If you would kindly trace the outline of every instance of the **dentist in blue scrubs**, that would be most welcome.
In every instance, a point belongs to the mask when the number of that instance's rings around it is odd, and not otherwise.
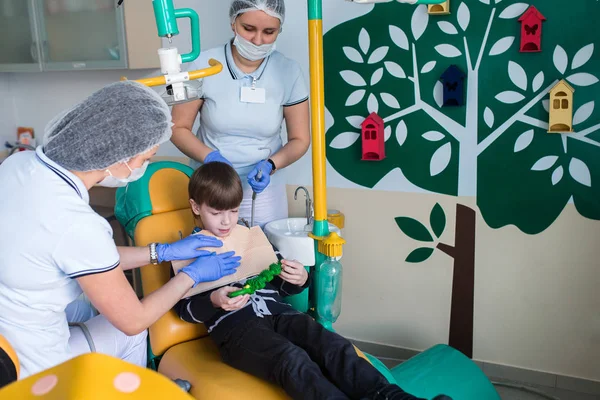
[[[202,99],[174,106],[172,112],[174,124],[172,142],[191,159],[191,165],[196,168],[203,163],[224,162],[234,166],[244,184],[244,196],[239,213],[240,217],[250,220],[252,192],[256,192],[255,220],[257,225],[263,226],[270,221],[288,217],[288,208],[285,181],[279,171],[295,162],[305,154],[310,144],[308,89],[299,64],[274,49],[284,21],[285,9],[284,0],[232,0],[229,15],[234,38],[222,46],[202,52],[199,58],[188,66],[189,71],[204,68],[211,57],[219,61],[225,66],[221,73],[204,79]],[[287,131],[287,143],[282,144],[282,125],[285,120]],[[199,113],[199,131],[192,132],[194,122]]]
[[[75,356],[92,351],[104,353],[141,366],[146,366],[146,329],[175,305],[190,288],[201,282],[215,280],[235,272],[240,259],[231,252],[220,256],[196,249],[206,246],[222,246],[222,241],[208,237],[190,237],[171,244],[154,243],[146,247],[116,247],[110,225],[90,207],[88,190],[95,185],[118,187],[140,178],[159,145],[169,140],[172,126],[170,110],[158,94],[141,84],[127,81],[113,84],[101,89],[50,123],[46,129],[43,144],[35,150],[14,154],[0,165],[0,179],[2,190],[0,200],[0,332],[16,350],[21,367],[21,377],[26,377],[57,365]],[[167,261],[192,258],[196,260],[159,289],[139,301],[124,275],[124,270]],[[101,315],[91,316],[88,309],[72,311],[72,304],[84,293]],[[78,313],[80,317],[88,313],[87,319],[77,326],[69,326],[69,319]]]

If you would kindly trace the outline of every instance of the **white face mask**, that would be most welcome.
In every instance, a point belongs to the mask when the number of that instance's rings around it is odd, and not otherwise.
[[[257,61],[265,58],[271,54],[276,48],[275,42],[268,44],[263,44],[258,46],[253,43],[242,37],[236,32],[233,44],[235,45],[238,52],[242,57],[248,60],[253,61]]]
[[[124,163],[130,171],[130,175],[126,178],[118,178],[113,176],[111,172],[107,169],[106,171],[109,175],[96,185],[107,187],[125,187],[128,183],[133,182],[141,178],[144,174],[149,164],[149,160],[146,160],[140,168],[131,169],[127,163]]]

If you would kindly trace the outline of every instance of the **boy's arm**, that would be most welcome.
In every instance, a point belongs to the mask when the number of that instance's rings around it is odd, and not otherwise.
[[[280,293],[285,296],[289,296],[301,293],[310,286],[311,280],[311,274],[309,273],[306,281],[304,285],[300,286],[290,283],[284,280],[278,275],[274,277],[271,283]],[[278,249],[273,245],[272,246],[279,261],[282,262],[283,258]]]
[[[202,323],[211,319],[217,313],[222,310],[213,306],[210,296],[212,292],[219,289],[215,289],[213,290],[195,295],[189,298],[183,299],[176,305],[175,309],[182,320],[193,323]]]

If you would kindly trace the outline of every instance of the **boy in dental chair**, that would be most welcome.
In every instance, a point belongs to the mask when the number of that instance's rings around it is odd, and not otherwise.
[[[400,387],[391,384],[366,360],[358,356],[352,344],[343,337],[324,328],[306,314],[297,311],[283,301],[281,295],[290,296],[301,292],[310,285],[310,275],[301,263],[283,259],[278,255],[282,265],[282,272],[263,288],[250,295],[246,294],[231,298],[227,295],[241,288],[245,281],[238,282],[183,299],[175,307],[181,319],[193,323],[204,323],[211,337],[218,347],[224,363],[280,386],[294,399],[374,399],[415,400],[419,398],[404,392]],[[243,197],[241,181],[234,169],[225,163],[215,162],[203,165],[194,172],[189,182],[189,193],[192,210],[204,230],[220,238],[227,238],[238,223],[238,210]]]

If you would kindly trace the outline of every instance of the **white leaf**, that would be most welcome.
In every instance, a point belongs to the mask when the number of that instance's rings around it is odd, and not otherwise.
[[[370,86],[374,86],[375,85],[382,79],[384,70],[383,68],[378,68],[372,75],[370,82]]]
[[[488,5],[490,4],[490,0],[480,0],[481,2],[487,5]]]
[[[415,41],[419,40],[419,39],[425,31],[427,27],[429,20],[429,15],[427,11],[427,5],[421,4],[415,8],[415,10],[412,16],[411,23],[411,27],[412,31]]]
[[[496,4],[498,4],[503,0],[496,0]]]
[[[365,117],[361,116],[350,116],[345,118],[347,121],[352,127],[360,129],[361,127],[362,122],[365,120]]]
[[[384,103],[389,107],[397,109],[400,109],[401,107],[397,99],[392,95],[388,93],[381,93],[380,95]]]
[[[406,78],[406,74],[401,66],[394,62],[388,61],[387,60],[384,64],[388,72],[392,75],[398,78]]]
[[[552,185],[555,185],[559,183],[563,177],[564,173],[564,170],[562,166],[558,166],[553,172],[552,177],[551,176]]]
[[[450,141],[440,147],[433,155],[430,164],[430,175],[435,176],[441,173],[448,167],[451,157],[451,152],[452,150]]]
[[[523,100],[525,97],[521,94],[517,92],[513,91],[506,91],[499,93],[495,98],[499,101],[506,104],[512,104],[517,103]]]
[[[388,52],[389,48],[388,46],[382,46],[377,49],[373,52],[369,58],[368,62],[369,64],[373,64],[378,62],[384,59]]]
[[[577,73],[567,77],[568,81],[573,84],[577,86],[583,86],[581,87],[593,85],[599,81],[597,77],[588,73]]]
[[[404,31],[400,28],[396,26],[390,24],[389,29],[390,36],[395,45],[402,49],[407,50],[409,49],[409,42],[407,36]]]
[[[362,28],[359,35],[359,44],[360,48],[365,56],[369,50],[370,44],[370,37],[368,33],[365,28]]]
[[[499,16],[499,18],[506,19],[510,19],[515,18],[521,15],[526,11],[529,6],[528,4],[524,3],[517,3],[511,5],[507,7],[503,11]]]
[[[559,45],[557,45],[554,52],[553,57],[554,64],[557,70],[562,74],[564,74],[567,68],[568,62],[568,57],[566,51]]]
[[[460,50],[452,45],[448,44],[443,44],[435,46],[435,50],[441,55],[448,58],[457,57],[461,55],[462,54]]]
[[[402,120],[397,125],[395,134],[397,142],[398,142],[399,146],[403,145],[407,138],[408,130],[407,132],[407,127],[404,121]]]
[[[545,156],[538,160],[531,168],[531,170],[536,171],[542,171],[550,169],[556,162],[558,160],[558,156]]]
[[[464,2],[459,6],[457,16],[458,22],[462,30],[465,31],[467,30],[470,20],[470,12],[468,7]]]
[[[492,128],[494,124],[494,114],[490,108],[488,107],[486,107],[484,111],[484,120],[486,124],[489,128]]]
[[[346,83],[347,83],[352,86],[363,87],[361,86],[366,86],[366,83],[364,79],[357,73],[353,71],[349,70],[344,70],[346,71],[341,71],[340,74]]]
[[[336,136],[330,143],[330,147],[337,149],[343,149],[349,147],[356,142],[356,141],[360,136],[360,134],[355,132],[345,132]]]
[[[591,101],[587,103],[578,108],[576,112],[575,113],[573,120],[573,125],[577,125],[586,121],[592,114],[594,110],[595,105],[595,101]]]
[[[443,139],[444,139],[445,135],[440,132],[436,131],[430,131],[425,133],[421,136],[425,139],[432,142],[439,141]]]
[[[368,112],[370,113],[374,112],[377,113],[379,108],[379,104],[377,99],[374,94],[370,94],[368,99],[367,106]]]
[[[360,89],[351,93],[348,98],[345,104],[345,106],[352,106],[358,104],[363,98],[366,92],[364,89]]]
[[[386,143],[391,136],[392,131],[391,126],[390,127],[389,125],[385,127],[384,132],[384,140]]]
[[[434,99],[437,105],[441,108],[443,105],[443,84],[439,81],[437,81],[434,87],[433,94]]]
[[[549,100],[547,99],[548,100],[543,100],[542,103],[543,107],[545,110],[545,111],[549,113]]]
[[[514,152],[516,153],[521,151],[525,149],[532,143],[534,136],[534,130],[532,129],[523,133],[519,136],[515,142],[514,147]]]
[[[454,35],[459,33],[455,26],[451,23],[447,21],[442,21],[438,22],[438,24],[439,28],[445,33],[450,35]]]
[[[574,57],[572,63],[572,69],[576,69],[582,66],[588,62],[592,56],[594,49],[594,45],[595,44],[591,43],[579,50]]]
[[[521,66],[515,62],[509,60],[508,69],[509,77],[514,84],[519,88],[524,91],[526,91],[528,86],[527,77],[525,70]]]
[[[545,72],[541,71],[535,77],[532,84],[532,88],[534,92],[536,92],[540,89],[544,82],[545,76],[544,78],[544,73]]]
[[[433,70],[436,65],[436,61],[431,61],[427,63],[426,63],[421,70],[421,74],[425,74]]]
[[[364,62],[363,58],[359,52],[355,49],[351,47],[347,46],[346,45],[343,49],[344,53],[349,60],[358,63],[362,63]]]
[[[496,42],[492,47],[489,54],[491,56],[499,55],[504,53],[511,47],[514,42],[515,38],[514,36],[509,36],[501,39]]]
[[[585,186],[591,187],[591,175],[589,169],[586,164],[582,161],[576,158],[572,158],[569,165],[569,173],[573,179],[579,183]]]

